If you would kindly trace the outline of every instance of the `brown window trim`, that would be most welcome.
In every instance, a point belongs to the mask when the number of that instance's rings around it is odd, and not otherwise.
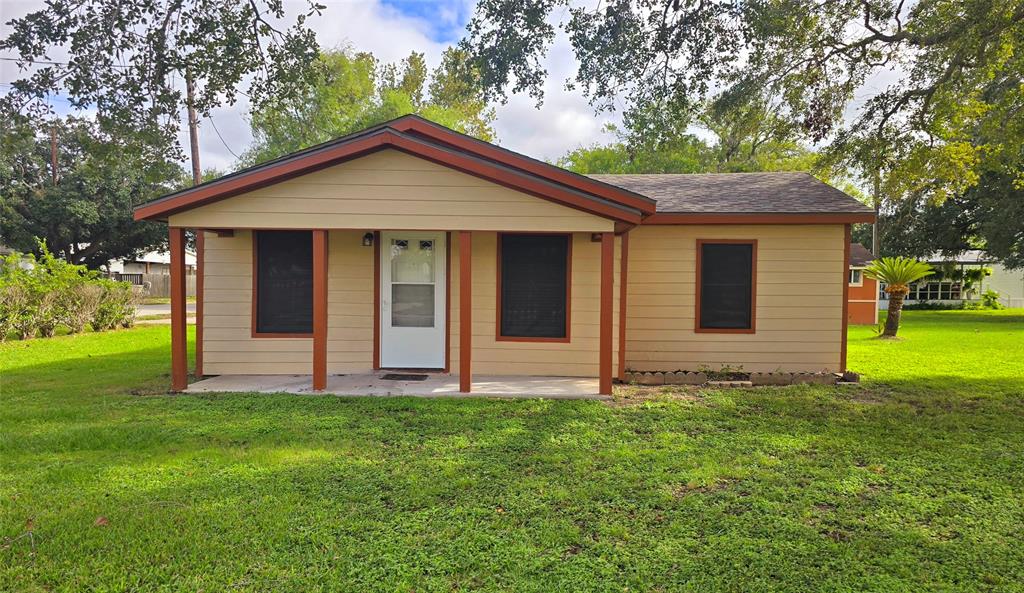
[[[507,342],[567,343],[571,342],[571,307],[572,285],[573,238],[573,233],[557,232],[498,232],[496,252],[497,257],[496,300],[496,341]],[[503,235],[527,235],[550,236],[567,236],[567,264],[565,337],[537,337],[503,336],[501,332],[502,322],[502,302],[501,298],[502,292],[502,255],[501,250]]]
[[[757,284],[757,261],[758,241],[754,239],[697,239],[696,262],[695,309],[695,319],[694,323],[695,333],[749,334],[756,334],[756,306]],[[752,246],[751,289],[751,319],[750,328],[704,328],[700,327],[701,311],[701,288],[702,248],[704,244],[748,244]]]
[[[258,318],[257,314],[258,300],[257,296],[258,290],[258,248],[257,233],[263,230],[279,230],[277,229],[257,229],[251,231],[252,251],[252,281],[251,304],[251,337],[262,339],[289,338],[313,338],[313,332],[305,333],[291,333],[257,332]],[[301,229],[287,229],[290,230],[303,230]]]

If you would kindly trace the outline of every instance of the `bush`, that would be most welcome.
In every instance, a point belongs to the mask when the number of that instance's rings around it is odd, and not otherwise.
[[[1005,308],[999,300],[1000,294],[996,291],[988,288],[981,296],[982,306],[987,309],[1000,309]]]
[[[42,255],[38,258],[15,253],[0,260],[0,342],[13,333],[21,339],[28,339],[38,335],[48,337],[53,336],[59,326],[66,326],[71,333],[83,331],[90,322],[96,331],[133,326],[135,319],[135,307],[139,299],[130,284],[100,278],[93,272],[55,257],[41,244]]]
[[[100,293],[99,301],[92,319],[92,326],[98,331],[113,329],[120,327],[133,327],[135,320],[135,307],[139,300],[138,295],[134,291],[129,283],[114,281],[104,279],[99,281]]]

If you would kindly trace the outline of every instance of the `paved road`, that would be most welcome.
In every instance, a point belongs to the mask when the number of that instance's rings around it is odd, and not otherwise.
[[[156,315],[170,315],[171,311],[171,307],[170,304],[144,304],[136,306],[137,315],[141,316]],[[186,308],[188,313],[195,313],[196,309],[196,304],[193,302],[188,302]]]

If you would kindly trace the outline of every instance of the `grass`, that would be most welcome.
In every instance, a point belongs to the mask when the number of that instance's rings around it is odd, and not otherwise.
[[[1024,591],[1024,351],[1024,311],[995,312],[908,312],[900,341],[878,341],[870,328],[853,328],[849,348],[851,367],[866,374],[862,388],[811,386],[666,394],[638,405],[575,401],[368,399],[289,395],[167,396],[168,327],[0,344],[0,591],[292,591]]]

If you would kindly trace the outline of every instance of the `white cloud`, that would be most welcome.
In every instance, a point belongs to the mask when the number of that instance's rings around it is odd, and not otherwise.
[[[447,34],[461,29],[459,19],[470,13],[473,0],[456,0],[450,3],[416,6],[415,16],[378,0],[352,1],[320,0],[327,7],[320,16],[310,17],[307,22],[315,32],[320,45],[327,48],[349,45],[358,50],[369,51],[385,62],[399,61],[413,51],[424,53],[429,65],[436,66],[444,49],[452,42],[437,41],[438,23],[442,23]],[[563,35],[552,48],[546,66],[550,74],[545,87],[545,99],[541,109],[535,108],[534,100],[526,96],[512,96],[508,103],[497,108],[498,118],[495,125],[499,143],[508,148],[538,158],[554,160],[575,147],[609,139],[600,130],[610,118],[607,114],[597,116],[579,92],[565,91],[563,83],[575,73],[575,60]],[[241,154],[252,140],[246,117],[247,103],[242,97],[235,105],[218,108],[200,123],[200,148],[201,162],[204,168],[229,169],[236,160],[232,153]],[[44,7],[41,0],[0,0],[0,22],[4,23]],[[0,82],[7,83],[21,76],[13,62],[0,61]],[[307,7],[305,0],[286,0],[285,5],[289,14],[295,15]],[[179,138],[184,147],[188,146],[187,130],[183,128]],[[59,60],[67,56],[62,52],[55,52],[49,57]],[[0,35],[6,35],[11,28],[0,24]]]

